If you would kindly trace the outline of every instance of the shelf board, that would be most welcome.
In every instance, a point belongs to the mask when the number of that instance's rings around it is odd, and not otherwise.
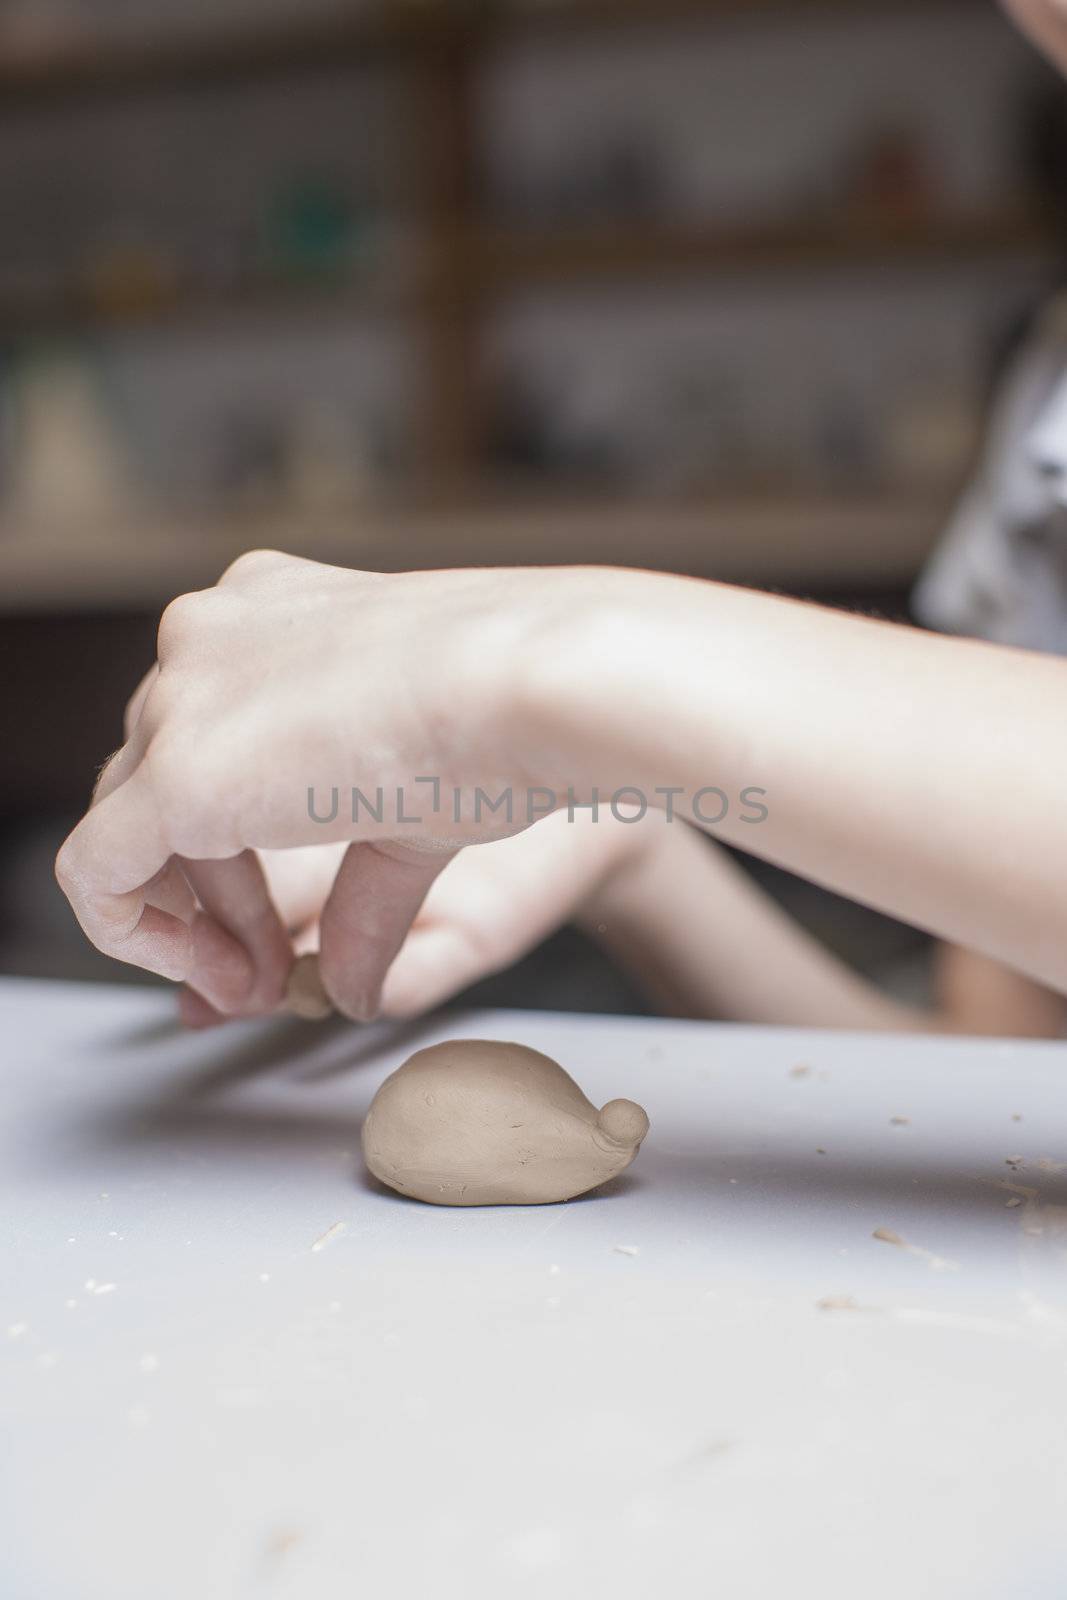
[[[891,6],[884,0],[787,0],[503,0],[487,9],[493,25],[510,33],[522,30],[562,34],[623,27],[645,27],[692,21],[748,22],[760,19],[775,20],[797,16],[846,15],[850,19],[901,11],[924,12],[941,9],[975,8],[974,0],[899,0]]]
[[[295,514],[234,518],[209,526],[177,523],[110,533],[107,540],[0,532],[0,613],[155,610],[177,593],[211,585],[229,562],[246,549],[267,545],[335,564],[383,571],[494,564],[605,564],[643,567],[753,584],[817,589],[902,586],[913,579],[945,522],[944,499],[784,496],[727,496],[702,502],[578,501],[535,500],[501,504],[483,503],[443,510],[361,511],[311,522]]]
[[[877,14],[891,10],[973,6],[974,0],[871,0],[859,7],[854,0],[557,0],[529,0],[529,4],[494,0],[378,0],[361,6],[345,4],[324,15],[299,16],[272,22],[183,31],[123,40],[94,40],[90,31],[19,43],[9,35],[0,39],[0,110],[46,99],[148,92],[158,89],[257,79],[360,62],[385,55],[419,58],[444,48],[480,50],[490,40],[532,30],[553,32],[670,24],[689,20],[744,19],[795,14]]]
[[[0,107],[58,98],[122,94],[258,79],[367,60],[389,52],[421,53],[463,33],[463,18],[444,4],[346,6],[320,17],[295,15],[269,24],[226,26],[104,42],[92,40],[91,34],[33,48],[0,47]]]
[[[1047,214],[1012,209],[980,214],[901,220],[856,217],[822,225],[780,223],[725,230],[683,225],[601,226],[584,230],[474,230],[455,236],[447,273],[435,283],[430,262],[410,267],[393,283],[378,273],[363,278],[292,281],[269,279],[228,290],[191,290],[156,296],[120,309],[100,307],[74,294],[29,300],[0,298],[0,336],[31,336],[171,325],[194,320],[298,312],[312,315],[340,311],[398,315],[426,302],[447,308],[451,297],[479,291],[498,292],[523,286],[642,281],[653,285],[666,279],[769,273],[957,265],[1003,255],[1050,254],[1064,243],[1063,225]]]
[[[272,278],[224,289],[193,288],[135,296],[125,304],[108,305],[74,292],[34,297],[0,296],[0,339],[67,336],[142,328],[147,329],[239,318],[275,318],[279,313],[312,315],[340,311],[361,314],[387,315],[403,312],[413,302],[416,291],[412,283],[390,284],[377,274],[364,277],[291,280]]]
[[[490,287],[532,283],[565,283],[673,276],[835,268],[966,263],[977,256],[1048,252],[1062,239],[1062,226],[1046,213],[1010,208],[986,213],[900,217],[855,214],[819,223],[775,222],[731,229],[655,224],[564,230],[499,230],[469,244],[470,270],[482,274]]]

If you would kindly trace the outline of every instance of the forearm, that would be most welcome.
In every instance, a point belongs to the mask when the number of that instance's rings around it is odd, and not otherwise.
[[[639,847],[629,850],[584,906],[578,922],[626,969],[658,1008],[669,1014],[769,1024],[864,1029],[907,1029],[933,1025],[923,1013],[892,1001],[830,953],[763,892],[728,856],[683,822],[655,818],[640,826]]]
[[[932,962],[937,1011],[944,1031],[1017,1037],[1062,1038],[1067,1020],[1067,1003],[1063,995],[1038,984],[1007,967],[964,947],[942,944],[935,950]]]
[[[1067,848],[1061,799],[1067,791],[1067,665],[1048,657],[936,636],[714,584],[630,573],[605,575],[600,603],[578,620],[569,648],[536,673],[540,704],[580,757],[584,775],[606,792],[625,784],[680,787],[679,805],[705,785],[718,785],[735,803],[715,832],[730,842],[921,927],[987,952],[1057,987],[1067,987]],[[767,819],[755,825],[741,821],[735,799],[747,785],[766,790]]]

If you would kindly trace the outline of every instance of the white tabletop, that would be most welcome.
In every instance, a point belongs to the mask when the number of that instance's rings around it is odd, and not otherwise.
[[[242,1600],[333,1600],[340,1597],[681,1596],[1049,1600],[1063,1595],[1067,1525],[1067,1046],[871,1037],[515,1012],[449,1017],[399,1039],[382,1030],[284,1023],[182,1037],[160,992],[8,981],[2,985],[0,1349],[0,1592],[6,1600]],[[558,1057],[596,1101],[626,1095],[646,1105],[652,1131],[632,1171],[599,1196],[545,1208],[451,1210],[420,1206],[371,1187],[359,1166],[359,1121],[379,1080],[416,1045],[459,1034],[518,1039]]]

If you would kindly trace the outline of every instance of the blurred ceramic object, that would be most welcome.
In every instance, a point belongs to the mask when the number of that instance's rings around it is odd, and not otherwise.
[[[113,540],[136,523],[140,499],[113,420],[106,407],[100,381],[88,361],[77,354],[54,354],[33,356],[15,371],[11,412],[14,443],[5,520],[13,520],[17,529],[93,531]]]

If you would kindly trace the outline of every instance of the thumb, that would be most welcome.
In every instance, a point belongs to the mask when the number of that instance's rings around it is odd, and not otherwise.
[[[456,852],[453,848],[422,849],[395,841],[352,843],[346,852],[321,915],[320,972],[325,989],[338,1010],[356,1020],[369,1020],[376,1015],[384,979],[432,883]]]

